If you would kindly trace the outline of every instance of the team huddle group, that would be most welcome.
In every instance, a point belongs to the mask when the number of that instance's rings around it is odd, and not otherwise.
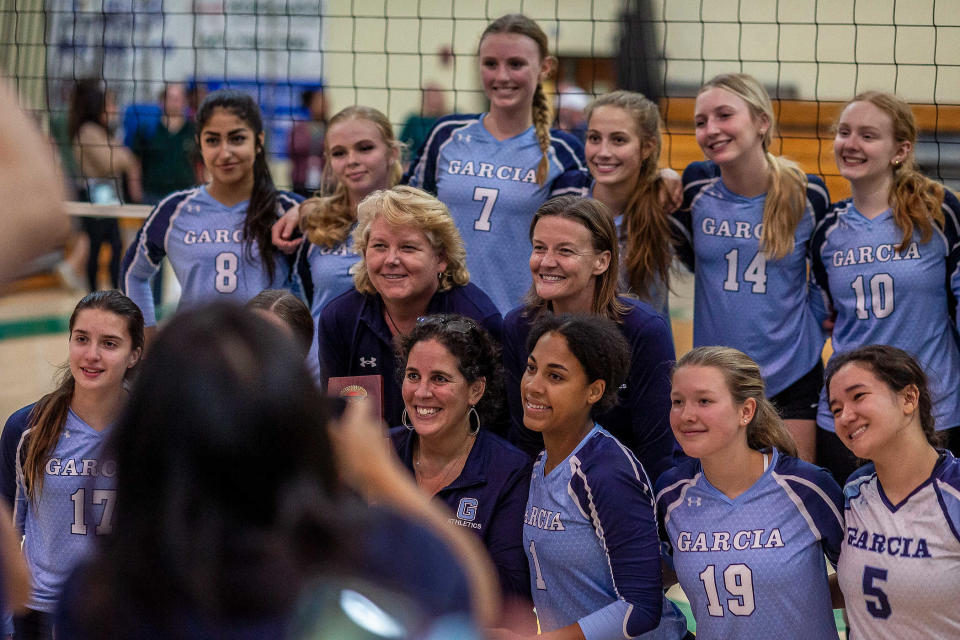
[[[210,93],[197,111],[198,144],[210,182],[163,198],[146,221],[122,263],[122,292],[96,292],[83,299],[70,319],[70,362],[56,391],[10,417],[0,439],[0,490],[14,508],[33,582],[27,613],[14,617],[15,638],[91,637],[205,637],[277,637],[290,634],[283,597],[262,597],[267,578],[237,565],[287,525],[292,494],[298,514],[316,506],[304,487],[327,496],[343,481],[375,502],[396,503],[402,475],[418,495],[449,507],[440,527],[408,536],[354,539],[317,527],[330,545],[371,552],[366,567],[379,563],[373,582],[406,577],[397,589],[435,618],[476,605],[477,578],[466,551],[439,577],[445,537],[479,539],[494,567],[507,614],[472,618],[483,631],[458,630],[456,637],[526,638],[690,638],[686,619],[663,591],[679,581],[702,638],[838,638],[834,609],[845,608],[852,638],[959,638],[960,499],[960,358],[954,308],[960,292],[958,198],[919,172],[913,154],[918,132],[909,104],[889,93],[869,91],[850,100],[835,123],[834,158],[853,198],[832,204],[822,179],[769,152],[777,123],[762,84],[746,74],[720,74],[701,87],[695,102],[695,136],[706,158],[677,175],[660,167],[661,123],[657,105],[635,92],[612,91],[588,105],[586,143],[551,127],[551,110],[541,83],[553,69],[546,36],[534,20],[512,13],[487,25],[477,51],[489,112],[438,120],[404,177],[391,123],[375,108],[351,105],[330,119],[325,140],[327,192],[307,199],[275,189],[266,162],[261,114],[249,96],[227,90]],[[359,445],[366,422],[354,405],[329,435],[317,390],[335,376],[382,376],[382,410],[393,451],[378,436]],[[694,349],[676,359],[669,317],[670,274],[678,260],[695,273]],[[159,334],[150,283],[167,257],[182,287],[179,312]],[[252,567],[298,567],[283,551]],[[285,469],[249,479],[260,459]],[[218,299],[246,303],[260,313],[212,305]],[[820,354],[831,336],[834,353],[824,368]],[[320,477],[291,494],[288,483]],[[279,595],[303,585],[292,578]]]

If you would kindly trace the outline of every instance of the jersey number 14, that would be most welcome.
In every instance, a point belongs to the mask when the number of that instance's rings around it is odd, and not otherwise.
[[[751,292],[762,294],[766,293],[767,276],[766,271],[766,256],[761,252],[757,252],[750,261],[742,276],[743,281],[752,284]],[[740,291],[739,268],[739,249],[732,249],[724,256],[727,261],[727,276],[723,283],[724,291]]]

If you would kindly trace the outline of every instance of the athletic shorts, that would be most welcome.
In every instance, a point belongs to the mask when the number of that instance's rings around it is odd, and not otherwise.
[[[823,383],[824,368],[822,361],[818,361],[811,370],[785,389],[769,398],[777,410],[783,420],[816,420],[820,393]]]

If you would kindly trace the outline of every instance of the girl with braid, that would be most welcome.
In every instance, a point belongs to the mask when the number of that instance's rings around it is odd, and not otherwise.
[[[549,54],[546,34],[533,20],[519,14],[507,14],[490,23],[482,34],[478,50],[484,92],[491,103],[489,113],[451,116],[438,120],[405,179],[409,184],[433,193],[449,207],[466,245],[469,269],[475,283],[489,295],[502,313],[518,305],[532,282],[525,270],[510,270],[507,278],[503,267],[524,264],[530,251],[525,237],[535,210],[546,200],[559,194],[585,194],[587,179],[581,143],[567,133],[549,129],[553,114],[541,83],[555,67],[555,60]]]
[[[299,202],[301,197],[276,190],[267,164],[262,119],[258,106],[250,96],[234,90],[220,90],[207,95],[197,112],[198,146],[211,181],[206,185],[172,194],[160,202],[147,219],[123,260],[122,287],[143,311],[149,340],[155,330],[156,318],[149,281],[160,269],[164,257],[169,257],[182,289],[180,305],[193,305],[218,299],[229,299],[243,303],[263,290],[285,285],[290,275],[290,261],[272,245],[271,230],[279,215]]]

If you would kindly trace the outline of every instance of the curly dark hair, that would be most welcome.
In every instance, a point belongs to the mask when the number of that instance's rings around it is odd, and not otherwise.
[[[626,379],[630,366],[630,353],[629,346],[618,325],[612,320],[594,315],[544,313],[531,327],[526,344],[527,352],[531,353],[541,337],[548,333],[554,333],[564,336],[570,351],[582,366],[589,383],[602,378],[606,384],[602,398],[594,404],[591,410],[591,417],[596,417],[613,408],[617,403],[619,389]]]
[[[485,378],[485,389],[482,397],[475,407],[481,419],[481,425],[493,431],[499,430],[493,425],[501,426],[505,417],[503,370],[499,346],[484,327],[471,319],[457,314],[437,314],[421,318],[409,334],[397,337],[398,360],[397,375],[402,379],[410,352],[416,343],[434,338],[457,359],[458,369],[470,384],[481,378]]]

